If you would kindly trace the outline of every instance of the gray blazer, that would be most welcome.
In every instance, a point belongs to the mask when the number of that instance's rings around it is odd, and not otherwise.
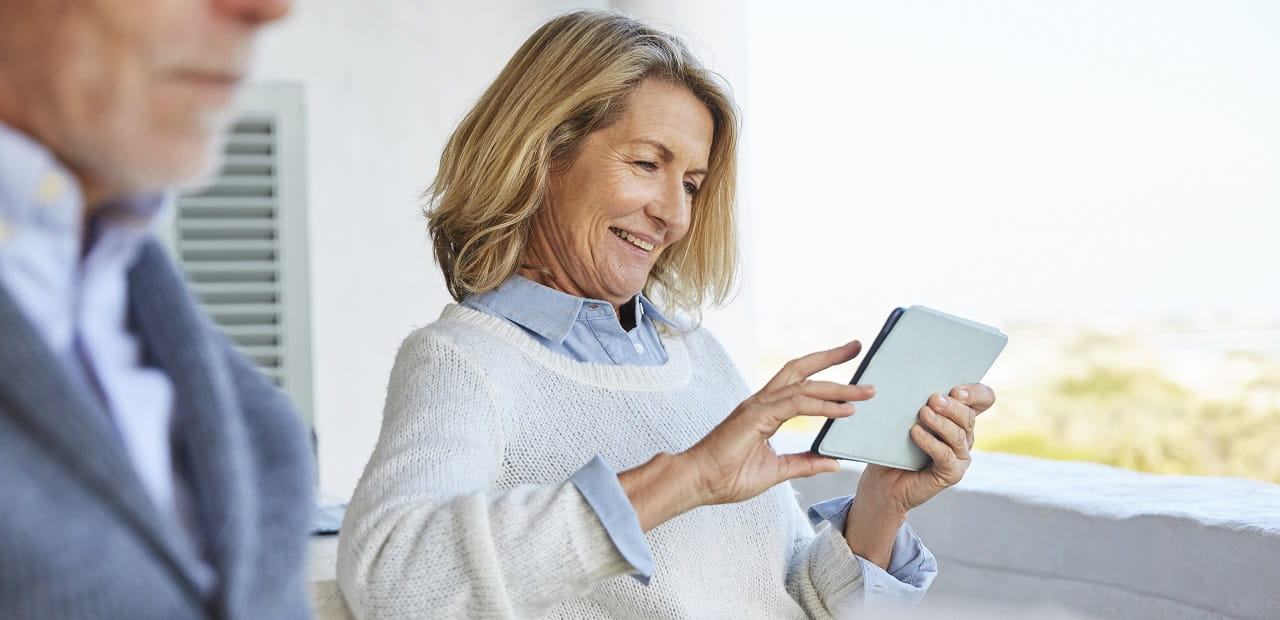
[[[175,541],[186,534],[164,524],[132,467],[109,416],[85,384],[62,366],[1,285],[0,290],[0,619],[120,618],[129,620],[207,618],[286,619],[309,617],[303,567],[313,480],[308,442],[287,399],[239,355],[194,304],[183,281],[162,249],[152,240],[143,249],[129,273],[130,311],[149,361],[166,372],[175,386],[175,467],[184,469],[219,582],[211,598],[200,597],[189,574],[192,561]]]

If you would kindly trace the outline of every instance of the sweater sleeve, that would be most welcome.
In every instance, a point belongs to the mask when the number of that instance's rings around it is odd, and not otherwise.
[[[608,532],[575,485],[569,480],[547,485],[528,485],[502,491],[493,490],[504,456],[505,441],[499,406],[483,370],[457,344],[428,329],[414,333],[401,347],[392,373],[379,441],[351,502],[342,529],[337,567],[338,581],[350,608],[358,618],[481,617],[522,617],[543,615],[555,603],[586,592],[599,581],[633,570],[612,543]]]
[[[904,524],[894,540],[888,571],[851,552],[844,536],[844,527],[853,497],[841,497],[809,507],[809,519],[816,525],[828,521],[816,534],[804,527],[797,543],[797,553],[787,577],[787,588],[810,617],[849,617],[858,615],[868,608],[907,607],[921,601],[937,573],[937,563],[910,527]]]
[[[799,601],[811,617],[851,617],[868,608],[905,607],[916,604],[922,599],[938,569],[933,557],[909,526],[904,524],[895,538],[888,571],[851,552],[843,535],[844,526],[853,497],[849,496],[820,503],[809,508],[809,518],[815,526],[827,522],[804,546],[791,574],[790,590],[798,594]]]

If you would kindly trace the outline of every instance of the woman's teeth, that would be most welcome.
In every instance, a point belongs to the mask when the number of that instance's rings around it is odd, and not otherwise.
[[[611,227],[609,230],[619,237],[646,251],[651,251],[655,248],[654,244],[647,242],[621,229]]]

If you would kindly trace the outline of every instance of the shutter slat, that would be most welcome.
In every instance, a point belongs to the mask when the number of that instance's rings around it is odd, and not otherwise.
[[[184,261],[185,268],[188,273],[201,275],[222,273],[226,274],[239,273],[250,274],[277,273],[278,267],[274,261]]]
[[[274,357],[279,358],[281,355],[281,349],[277,346],[239,346],[238,349],[246,355],[252,357]]]
[[[247,339],[278,336],[279,329],[275,326],[271,325],[232,325],[224,328],[224,331],[230,336],[236,339],[242,338]]]
[[[223,164],[224,168],[264,168],[273,166],[275,162],[275,158],[271,155],[255,154],[228,154],[223,159]]]
[[[242,239],[222,239],[220,240],[185,240],[178,242],[179,250],[183,252],[192,251],[220,251],[231,253],[250,251],[275,251],[278,247],[276,240]]]
[[[281,307],[277,304],[234,304],[206,304],[208,309],[221,315],[250,314],[278,314]]]
[[[275,185],[275,180],[273,176],[269,175],[237,174],[229,174],[218,177],[210,188],[228,189],[233,188],[274,189]]]
[[[194,231],[227,231],[233,233],[249,230],[254,231],[273,231],[278,227],[274,219],[262,218],[251,218],[230,217],[226,218],[206,218],[202,219],[188,218],[178,222],[181,232]]]
[[[200,282],[194,283],[190,287],[199,295],[228,293],[276,293],[279,287],[275,283],[267,282]]]
[[[232,132],[228,138],[227,145],[231,147],[270,147],[274,145],[274,136],[269,133],[254,133]]]
[[[263,209],[270,213],[274,213],[276,206],[276,200],[269,196],[222,196],[192,195],[181,198],[178,203],[179,209],[186,214],[221,216],[225,211],[230,216],[229,210],[238,208],[245,209]]]
[[[244,197],[271,198],[275,191],[275,179],[269,175],[239,175],[233,174],[217,178],[213,184],[204,188],[194,195],[198,197],[219,198],[225,197],[229,198]]]
[[[274,133],[274,125],[275,119],[270,116],[250,113],[240,117],[232,124],[232,132],[236,134]]]

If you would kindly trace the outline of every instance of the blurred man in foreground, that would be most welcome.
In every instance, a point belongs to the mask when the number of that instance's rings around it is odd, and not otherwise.
[[[306,618],[303,568],[312,474],[306,441],[287,400],[220,337],[193,303],[180,276],[150,233],[168,186],[207,169],[236,90],[247,69],[251,43],[258,29],[288,12],[288,0],[0,0],[0,492],[0,618]]]

